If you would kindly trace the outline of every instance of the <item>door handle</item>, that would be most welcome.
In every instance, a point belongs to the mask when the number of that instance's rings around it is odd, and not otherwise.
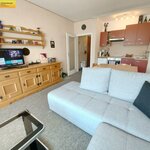
[[[9,78],[10,76],[11,75],[6,75],[5,78]]]

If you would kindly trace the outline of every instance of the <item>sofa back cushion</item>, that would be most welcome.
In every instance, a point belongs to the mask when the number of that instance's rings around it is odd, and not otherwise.
[[[83,68],[81,80],[80,88],[84,89],[89,90],[100,93],[106,93],[108,91],[108,87],[110,78],[110,74],[111,70],[110,68]]]
[[[131,102],[133,103],[136,98],[138,95],[145,81],[150,81],[150,74],[143,73],[131,72],[122,71],[112,70],[110,80],[109,88],[109,92],[108,94],[113,97],[114,97]]]

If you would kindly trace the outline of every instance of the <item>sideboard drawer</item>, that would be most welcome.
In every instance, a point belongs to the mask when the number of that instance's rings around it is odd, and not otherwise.
[[[17,72],[13,72],[15,73],[11,73],[7,74],[9,73],[0,75],[0,81],[3,81],[7,79],[17,78],[18,76]]]
[[[57,64],[52,65],[51,64],[50,69],[56,69],[61,67],[61,64],[59,63]]]
[[[31,74],[36,73],[36,68],[32,69],[29,69],[22,71],[19,72],[19,75],[22,76]]]
[[[45,66],[37,68],[37,72],[48,71],[50,69],[49,66]]]

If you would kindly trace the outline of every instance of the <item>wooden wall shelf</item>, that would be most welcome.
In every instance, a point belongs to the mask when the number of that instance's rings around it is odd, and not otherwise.
[[[3,29],[0,29],[0,33],[2,33],[0,37],[0,45],[9,45],[14,46],[12,45],[19,46],[42,46],[44,49],[45,45],[45,42],[44,35],[41,31],[30,29],[28,29],[24,27],[19,27],[20,29],[20,31],[17,31],[17,29],[18,27],[11,25],[3,25]],[[17,34],[31,36],[31,37],[34,36],[38,37],[40,39],[32,38],[26,38],[26,37],[24,38],[17,36],[16,35]],[[14,40],[18,41],[16,40],[20,40],[23,42],[21,43],[9,43],[8,40]],[[9,36],[5,36],[4,33],[11,34],[11,35],[15,34],[15,36],[16,37]],[[25,42],[26,40],[26,44]],[[32,43],[33,41],[33,45]]]
[[[41,44],[21,44],[17,43],[19,44],[15,43],[17,44],[9,43],[0,43],[0,45],[4,45],[15,46],[44,46]]]

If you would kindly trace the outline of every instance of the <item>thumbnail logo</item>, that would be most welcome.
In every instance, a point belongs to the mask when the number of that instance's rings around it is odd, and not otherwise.
[[[0,0],[0,8],[16,8],[16,0]]]

